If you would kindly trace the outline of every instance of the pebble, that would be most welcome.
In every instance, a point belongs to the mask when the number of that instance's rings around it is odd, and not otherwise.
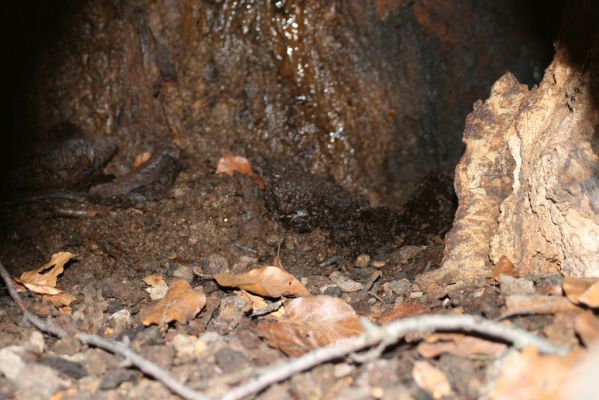
[[[194,275],[193,271],[191,267],[186,265],[181,265],[177,267],[177,269],[173,272],[173,276],[184,280],[189,283],[193,280]]]
[[[356,259],[354,265],[358,268],[365,268],[369,265],[370,261],[370,256],[367,254],[360,254]]]
[[[330,276],[331,279],[342,291],[347,293],[354,292],[361,290],[364,286],[363,284],[355,281],[335,270]]]
[[[228,262],[226,258],[220,255],[216,254],[211,254],[204,260],[203,265],[203,270],[205,274],[211,275],[215,275],[224,272],[228,269]]]

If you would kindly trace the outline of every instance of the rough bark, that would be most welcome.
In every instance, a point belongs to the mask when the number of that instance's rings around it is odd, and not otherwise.
[[[20,51],[23,68],[14,72],[22,78],[17,89],[19,101],[13,103],[14,136],[7,155],[24,148],[27,140],[38,142],[49,125],[66,120],[76,124],[92,134],[118,138],[122,169],[140,152],[149,150],[154,143],[172,135],[190,152],[200,156],[215,148],[246,155],[269,154],[291,157],[317,173],[333,176],[345,188],[368,195],[373,204],[400,204],[427,172],[452,168],[463,150],[460,140],[464,117],[473,101],[484,96],[490,84],[508,68],[530,83],[543,68],[545,47],[531,27],[530,12],[516,0],[503,0],[494,2],[421,0],[417,1],[251,1],[142,0],[61,2],[25,5],[23,12],[41,16],[38,20],[24,18],[24,26],[38,26],[39,36],[29,31],[22,32],[38,45]]]
[[[574,64],[569,49],[561,45],[540,86],[529,90],[508,73],[494,84],[490,98],[483,103],[478,101],[468,118],[464,136],[467,149],[457,168],[455,186],[460,202],[454,225],[447,238],[444,268],[437,274],[466,282],[475,282],[477,278],[489,276],[491,263],[495,263],[505,254],[523,274],[546,274],[558,272],[578,276],[599,276],[599,114],[596,107],[596,62],[590,51],[583,66]]]

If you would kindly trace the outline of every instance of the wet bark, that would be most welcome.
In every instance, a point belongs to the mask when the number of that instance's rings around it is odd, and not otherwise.
[[[120,151],[111,172],[120,176],[138,153],[154,149],[164,138],[174,137],[189,153],[215,161],[212,148],[248,156],[267,155],[290,157],[316,173],[330,176],[347,189],[367,196],[372,205],[399,205],[428,172],[452,169],[463,150],[461,139],[464,117],[475,100],[485,96],[491,83],[509,69],[525,82],[532,82],[542,74],[548,44],[535,33],[529,9],[518,1],[479,2],[470,0],[451,2],[431,0],[411,1],[248,1],[142,0],[131,2],[110,1],[56,2],[46,5],[22,6],[21,14],[34,15],[22,25],[39,27],[22,32],[36,45],[18,51],[26,65],[14,72],[20,76],[14,89],[18,101],[13,102],[13,134],[4,146],[9,159],[43,137],[46,127],[67,120],[95,135],[118,138]]]

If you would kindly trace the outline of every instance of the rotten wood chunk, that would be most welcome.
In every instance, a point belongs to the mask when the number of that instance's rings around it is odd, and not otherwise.
[[[398,241],[407,244],[426,244],[431,237],[442,235],[449,230],[456,205],[451,178],[443,174],[429,174],[421,183],[409,199],[400,207],[369,207],[366,199],[343,188],[331,178],[314,174],[299,164],[287,160],[262,158],[257,163],[266,188],[264,195],[267,209],[288,228],[300,232],[308,232],[317,228],[330,229],[332,240],[336,245],[352,249],[354,253],[374,253],[384,246]]]
[[[178,160],[181,153],[180,149],[174,144],[167,144],[156,152],[148,161],[124,176],[118,178],[113,182],[97,185],[91,188],[89,192],[92,200],[97,202],[123,206],[129,206],[133,204],[156,200],[164,196],[175,180],[180,170]]]

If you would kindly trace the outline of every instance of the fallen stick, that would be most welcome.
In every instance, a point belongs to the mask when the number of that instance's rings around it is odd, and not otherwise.
[[[534,346],[544,353],[563,355],[567,353],[567,349],[553,344],[526,331],[476,316],[466,315],[426,315],[398,320],[385,325],[377,326],[365,321],[366,332],[362,335],[341,340],[326,347],[317,349],[302,356],[274,366],[247,382],[230,390],[219,400],[240,400],[247,396],[258,393],[272,384],[282,381],[296,374],[328,361],[340,358],[356,352],[379,344],[388,345],[395,343],[408,333],[432,331],[461,331],[478,333],[512,343],[517,348]],[[188,400],[209,400],[207,396],[180,383],[167,371],[130,350],[125,344],[94,335],[79,333],[75,335],[82,343],[95,346],[123,356],[142,371],[158,380],[175,393]],[[10,295],[23,313],[25,318],[40,330],[61,337],[67,336],[67,332],[60,328],[47,323],[29,312],[16,290],[9,275],[4,267],[0,262],[0,274],[6,283]]]
[[[397,342],[402,337],[409,333],[432,331],[457,331],[474,332],[510,342],[517,348],[522,348],[528,346],[534,346],[544,353],[563,355],[567,353],[567,349],[555,345],[526,331],[476,316],[466,315],[426,315],[398,320],[385,325],[377,326],[366,322],[366,331],[362,335],[341,340],[329,346],[317,349],[302,356],[271,368],[265,371],[260,375],[226,393],[220,400],[238,400],[250,395],[255,394],[273,384],[284,380],[299,372],[306,370],[328,361],[340,358],[358,351],[381,343],[392,344]]]
[[[144,358],[130,349],[126,344],[91,334],[79,332],[73,335],[82,343],[104,349],[112,353],[123,356],[129,363],[148,375],[159,381],[174,393],[188,400],[209,400],[209,397],[199,392],[195,391],[181,383],[171,374],[156,364]],[[49,321],[45,321],[30,312],[14,286],[12,279],[2,263],[0,263],[0,275],[5,282],[10,296],[15,302],[23,314],[24,319],[41,331],[62,338],[70,335],[67,331]]]

